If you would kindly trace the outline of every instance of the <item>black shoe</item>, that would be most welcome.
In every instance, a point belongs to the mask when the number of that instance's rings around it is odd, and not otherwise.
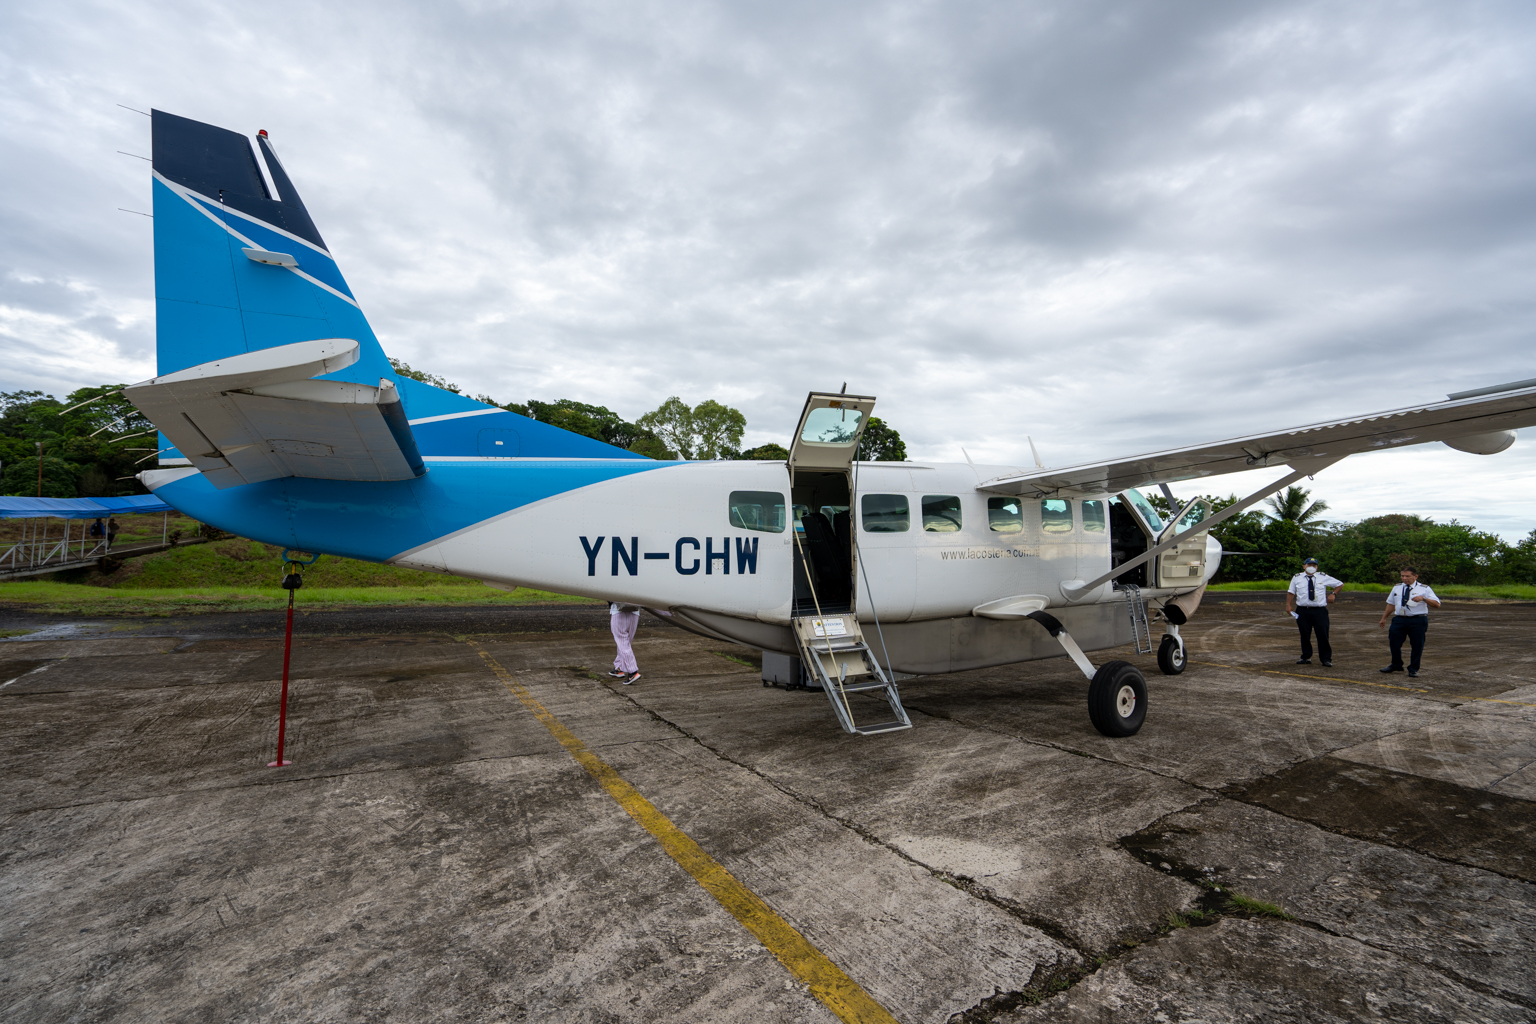
[[[1332,667],[1332,661],[1321,661],[1320,664],[1324,667]]]
[[[1418,674],[1418,670],[1409,670],[1407,673],[1408,677],[1413,678],[1417,678]]]
[[[630,685],[641,679],[641,674],[638,670],[630,674],[623,679],[623,685]]]
[[[607,673],[610,677],[617,679],[623,679],[627,677],[628,673],[615,669],[617,670],[612,670]]]
[[[1311,658],[1301,658],[1296,661],[1296,664],[1300,665],[1307,664],[1311,664]]]
[[[1383,674],[1403,671],[1402,666],[1392,666],[1390,665],[1379,670]]]

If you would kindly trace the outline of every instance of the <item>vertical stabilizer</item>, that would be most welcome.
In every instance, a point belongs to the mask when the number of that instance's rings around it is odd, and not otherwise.
[[[404,413],[419,431],[423,454],[450,457],[499,457],[515,448],[519,457],[641,458],[632,453],[506,412],[467,397],[396,375],[289,175],[263,131],[255,140],[229,130],[156,110],[152,112],[154,242],[157,325],[157,377],[234,355],[321,339],[354,339],[358,344],[357,362],[324,378],[376,387],[383,380],[397,387]],[[161,434],[162,465],[186,464],[183,455]]]

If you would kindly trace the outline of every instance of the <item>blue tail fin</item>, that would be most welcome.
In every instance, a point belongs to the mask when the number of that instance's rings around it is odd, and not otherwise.
[[[239,133],[156,110],[152,112],[158,376],[231,355],[321,338],[350,338],[360,343],[358,362],[327,377],[375,386],[383,378],[399,386],[406,414],[417,426],[417,437],[423,456],[472,456],[509,451],[507,432],[517,439],[517,455],[541,457],[637,457],[632,453],[488,406],[461,395],[397,376],[265,133],[258,134],[255,147]],[[179,461],[173,450],[162,457],[162,464]],[[490,431],[499,435],[493,442],[479,436]]]

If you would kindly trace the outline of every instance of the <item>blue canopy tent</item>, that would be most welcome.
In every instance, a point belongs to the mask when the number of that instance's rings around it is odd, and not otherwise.
[[[123,496],[67,499],[17,496],[0,496],[0,518],[31,520],[65,519],[62,538],[50,538],[46,522],[32,523],[30,531],[24,527],[20,541],[7,547],[0,546],[0,579],[28,576],[91,563],[107,555],[110,550],[109,538],[104,536],[90,537],[83,526],[78,537],[71,537],[68,520],[102,520],[116,516],[164,513],[162,546],[166,544],[165,530],[168,525],[168,514],[176,510],[153,495]]]
[[[45,518],[90,519],[104,518],[116,515],[168,513],[176,510],[153,495],[137,495],[124,497],[104,497],[67,499],[14,496],[0,497],[0,518]]]

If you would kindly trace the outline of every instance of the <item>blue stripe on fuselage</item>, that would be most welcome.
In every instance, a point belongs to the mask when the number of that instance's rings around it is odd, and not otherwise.
[[[198,473],[156,488],[155,495],[189,516],[225,531],[274,545],[382,562],[465,528],[536,501],[634,473],[679,466],[686,463],[628,459],[577,461],[482,461],[459,463],[433,463],[429,456],[427,475],[411,480],[391,482],[334,481],[292,477],[218,490]]]

